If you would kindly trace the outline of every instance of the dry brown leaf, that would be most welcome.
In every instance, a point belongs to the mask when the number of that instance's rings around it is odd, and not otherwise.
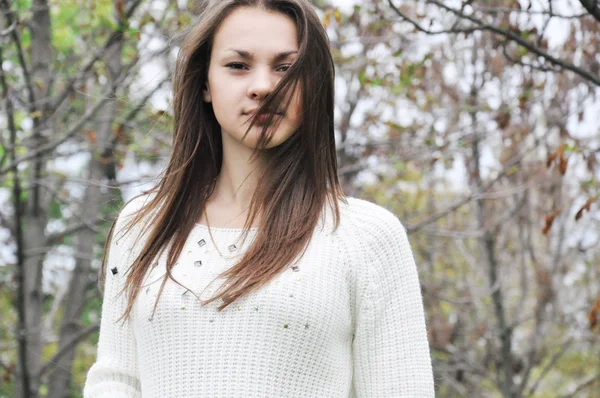
[[[591,204],[599,197],[595,196],[594,197],[590,197],[586,202],[579,210],[576,214],[575,219],[577,222],[583,215],[584,210],[586,210],[589,212],[591,209]]]
[[[563,153],[561,153],[559,163],[559,170],[562,175],[565,175],[567,168],[567,163],[568,159],[566,158],[565,157]]]
[[[511,117],[511,116],[510,112],[501,112],[499,113],[498,113],[495,119],[496,123],[497,123],[499,128],[501,129],[505,129],[508,125],[510,121]]]
[[[586,164],[588,171],[592,172],[596,169],[598,161],[597,160],[596,155],[595,153],[591,153],[584,159],[586,160]]]
[[[550,168],[556,158],[562,158],[564,152],[565,144],[561,144],[555,151],[548,155],[547,162],[546,164],[547,168]]]
[[[42,116],[42,112],[39,110],[33,112],[28,116],[33,119],[38,118]]]
[[[554,152],[550,154],[547,159],[547,163],[546,164],[547,168],[551,168],[550,167],[554,161],[557,155],[556,156],[556,152]]]
[[[589,322],[590,326],[590,330],[594,330],[598,325],[598,321],[600,310],[600,294],[599,294],[591,310],[588,315]]]
[[[325,28],[326,28],[330,25],[331,21],[331,17],[333,12],[333,9],[328,9],[324,14],[322,22]]]
[[[115,0],[115,8],[119,17],[122,18],[124,18],[125,14],[125,9],[124,11],[125,5],[125,4],[124,0]]]
[[[88,138],[92,143],[95,143],[97,138],[96,136],[96,132],[91,130],[86,129],[84,131]]]
[[[554,220],[556,216],[560,213],[561,209],[556,209],[552,214],[545,217],[545,225],[542,230],[543,235],[547,235],[548,232],[551,228]]]

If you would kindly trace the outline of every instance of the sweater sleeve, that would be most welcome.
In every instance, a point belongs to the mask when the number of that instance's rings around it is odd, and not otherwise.
[[[123,210],[115,226],[109,249],[105,272],[106,273],[96,362],[91,367],[88,372],[83,392],[84,398],[126,398],[141,397],[135,338],[129,320],[117,322],[126,308],[127,302],[127,297],[126,293],[117,296],[125,281],[125,264],[127,244],[130,240],[127,234],[122,240],[120,230],[123,224],[122,220]]]
[[[359,251],[359,274],[357,306],[353,345],[353,365],[354,369],[353,386],[357,397],[414,398],[427,398],[435,396],[432,367],[428,341],[423,303],[418,273],[405,229],[396,216],[378,205],[364,221],[360,230],[361,239],[356,246]]]

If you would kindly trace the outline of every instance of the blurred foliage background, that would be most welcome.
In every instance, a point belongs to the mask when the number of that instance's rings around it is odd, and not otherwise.
[[[597,0],[481,1],[394,0],[312,1],[328,31],[336,66],[336,127],[340,172],[346,194],[374,201],[395,212],[408,230],[420,273],[438,397],[600,397],[600,294],[598,185],[600,142],[600,5]],[[179,44],[175,34],[191,22],[197,5],[194,1],[134,0],[0,0],[0,397],[80,397],[87,371],[95,359],[101,301],[97,286],[98,267],[109,225],[122,203],[149,186],[169,155],[171,136],[170,76]]]

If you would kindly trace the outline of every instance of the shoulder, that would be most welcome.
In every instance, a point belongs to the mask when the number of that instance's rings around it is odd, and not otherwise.
[[[153,197],[153,194],[143,193],[134,197],[125,203],[121,208],[116,217],[114,228],[114,233],[119,235],[124,234],[130,234],[131,230],[141,229],[147,222],[149,217],[147,215],[144,220],[138,219],[138,215],[144,206],[148,204]]]
[[[344,232],[349,232],[358,233],[364,236],[381,237],[386,235],[406,232],[404,226],[396,215],[386,208],[382,206],[366,200],[352,197],[347,197],[347,203],[341,203],[340,208],[340,226]]]
[[[359,255],[369,256],[371,253],[392,250],[410,250],[405,227],[396,215],[386,208],[382,206],[369,201],[352,197],[347,197],[347,203],[340,202],[340,223],[337,234],[349,249]]]
[[[148,217],[146,214],[140,214],[140,212],[146,204],[150,202],[151,198],[149,194],[143,193],[132,198],[123,205],[118,212],[113,224],[109,239],[107,268],[119,267],[119,271],[124,265],[123,275],[127,274],[132,260],[139,254],[147,236],[147,228],[146,228]]]

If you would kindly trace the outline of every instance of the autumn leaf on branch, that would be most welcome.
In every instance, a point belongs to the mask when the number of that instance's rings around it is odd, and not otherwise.
[[[124,0],[115,0],[115,8],[119,17],[119,18],[123,18],[125,15],[125,4]]]
[[[546,236],[552,225],[555,218],[561,211],[561,209],[556,209],[551,215],[547,215],[545,218],[545,225],[541,232]]]
[[[88,129],[84,129],[83,131],[91,143],[95,143],[97,140],[97,136],[95,131]]]
[[[564,176],[567,170],[568,160],[564,153],[565,151],[565,144],[563,143],[552,153],[548,156],[546,165],[549,169],[557,158],[558,159],[559,171]]]
[[[563,156],[564,148],[565,148],[565,144],[563,143],[552,153],[548,156],[546,166],[548,167],[546,168],[550,168],[556,158],[559,157]]]
[[[591,197],[586,201],[586,202],[579,210],[576,214],[575,219],[577,222],[583,215],[584,210],[586,210],[589,212],[591,208],[591,204],[598,198],[598,195]]]
[[[598,319],[600,311],[600,294],[599,294],[589,314],[588,313],[588,317],[590,324],[590,329],[593,330],[597,327],[598,327]]]
[[[559,160],[559,170],[561,174],[561,175],[565,175],[567,168],[567,158],[565,158],[564,153],[561,153]]]

